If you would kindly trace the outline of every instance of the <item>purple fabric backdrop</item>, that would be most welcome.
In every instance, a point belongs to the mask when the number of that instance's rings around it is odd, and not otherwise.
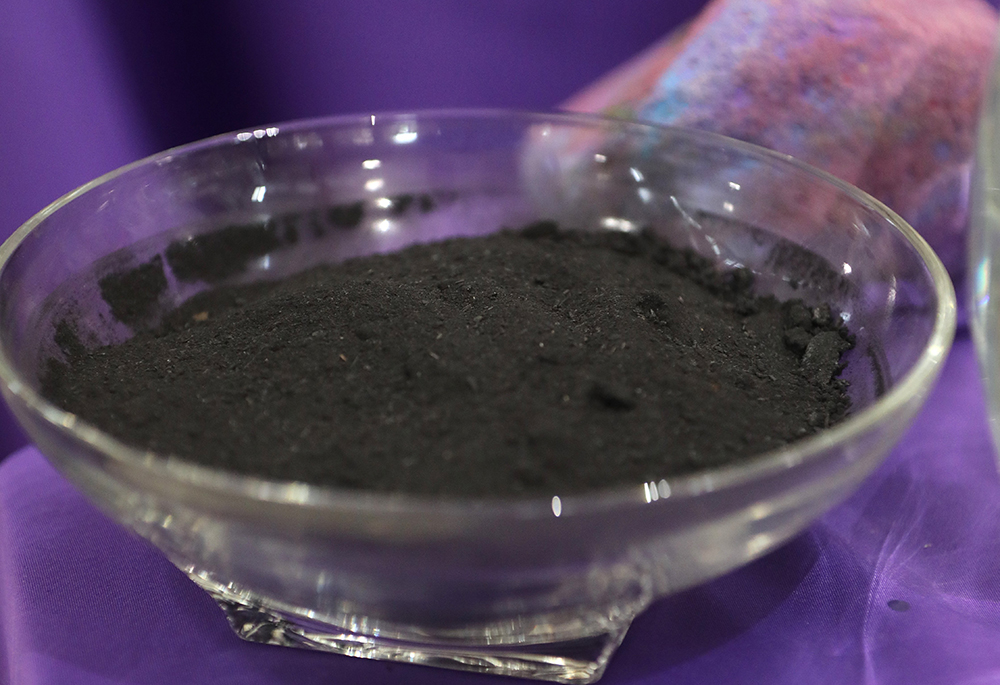
[[[608,684],[896,684],[953,685],[1000,681],[1000,486],[991,453],[978,374],[970,340],[959,340],[938,385],[908,436],[856,494],[786,546],[739,571],[656,604],[635,623],[601,682]],[[147,544],[122,530],[94,509],[30,447],[0,465],[0,682],[23,685],[125,685],[181,683],[505,683],[509,680],[245,643],[235,637],[214,602]]]

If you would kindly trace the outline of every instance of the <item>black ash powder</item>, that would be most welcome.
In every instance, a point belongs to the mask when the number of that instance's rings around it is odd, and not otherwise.
[[[189,300],[154,329],[142,328],[125,344],[86,350],[73,340],[63,345],[67,360],[51,360],[43,379],[43,393],[54,402],[128,443],[214,467],[266,477],[366,490],[452,496],[564,494],[658,479],[744,459],[813,433],[843,418],[850,404],[838,371],[853,338],[829,309],[755,296],[747,271],[716,272],[703,258],[662,245],[644,234],[563,232],[543,221],[520,231],[506,231],[484,238],[454,239],[312,270],[281,282],[218,288]],[[134,323],[162,285],[156,259],[146,269],[104,283],[124,322]],[[145,299],[131,307],[122,291]]]

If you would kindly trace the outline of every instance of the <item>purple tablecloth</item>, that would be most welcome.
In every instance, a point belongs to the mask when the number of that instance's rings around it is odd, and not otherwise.
[[[972,344],[964,337],[957,342],[938,385],[904,441],[854,496],[783,548],[723,578],[658,603],[636,621],[606,673],[603,683],[737,684],[910,683],[951,685],[1000,682],[1000,483],[993,458]],[[90,506],[29,446],[0,465],[0,678],[17,685],[207,683],[503,683],[511,680],[245,643],[234,637],[214,602],[147,544],[116,526]]]

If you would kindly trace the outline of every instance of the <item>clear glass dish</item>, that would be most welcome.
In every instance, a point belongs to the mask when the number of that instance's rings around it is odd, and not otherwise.
[[[955,296],[943,266],[921,238],[895,214],[862,192],[789,158],[715,135],[589,117],[491,112],[441,112],[350,117],[293,123],[218,137],[165,152],[106,175],[56,202],[29,221],[0,248],[0,370],[4,395],[44,455],[101,509],[148,540],[219,602],[235,631],[244,639],[377,658],[567,682],[596,681],[635,616],[659,597],[715,577],[775,548],[850,493],[883,458],[921,405],[949,349],[955,325]],[[249,252],[242,269],[211,283],[171,275],[158,306],[168,308],[206,287],[278,277],[317,264],[460,234],[478,235],[544,218],[582,230],[650,230],[677,245],[693,247],[723,266],[741,263],[755,272],[762,291],[833,304],[858,337],[847,368],[854,413],[844,422],[776,451],[722,468],[580,495],[549,494],[531,499],[438,499],[344,491],[293,482],[271,482],[201,467],[175,457],[136,450],[48,403],[38,394],[40,365],[55,352],[54,324],[69,314],[90,344],[123,340],[131,330],[112,316],[96,285],[101,275],[161,256],[173,240],[290,215],[297,226],[295,243]]]
[[[968,263],[968,300],[969,321],[976,347],[987,398],[987,405],[994,444],[1000,447],[1000,346],[1000,69],[995,62],[985,94],[976,144],[976,163],[972,182]]]

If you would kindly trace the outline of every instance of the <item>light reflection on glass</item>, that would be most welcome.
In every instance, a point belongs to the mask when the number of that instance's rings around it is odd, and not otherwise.
[[[756,521],[763,520],[773,513],[774,509],[773,505],[769,503],[757,503],[749,508],[748,513],[751,519]]]
[[[606,229],[624,232],[632,232],[636,231],[638,227],[631,221],[622,218],[609,216],[601,219],[601,226]]]
[[[731,189],[736,190],[740,190],[741,188],[740,184],[735,182],[730,181],[728,184]]]
[[[279,131],[279,127],[269,127],[262,129],[256,129],[251,132],[246,131],[238,133],[236,137],[239,141],[244,142],[249,140],[252,138],[261,139],[265,137],[273,137],[277,135]]]
[[[764,533],[759,533],[751,538],[747,543],[746,547],[750,556],[755,556],[768,549],[769,549],[772,543],[772,536]]]
[[[842,272],[846,275],[852,273],[852,268],[850,264],[845,262],[842,266]]]
[[[671,488],[665,479],[661,479],[658,483],[654,481],[650,481],[643,484],[645,498],[647,503],[657,501],[662,498],[665,499],[671,495]]]
[[[378,169],[381,165],[381,161],[377,159],[370,159],[362,161],[362,167],[369,170]]]
[[[666,498],[670,497],[671,493],[671,488],[669,484],[665,479],[661,479],[657,485],[658,495],[659,493],[660,498]]]
[[[726,201],[727,202],[723,202],[723,209],[731,213],[734,211],[734,207],[733,203]]]
[[[659,494],[657,484],[654,482],[645,482],[643,485],[646,502],[650,503],[659,499]]]
[[[559,496],[553,496],[551,501],[551,505],[552,511],[555,517],[560,517],[562,512],[562,507],[561,500]]]
[[[386,197],[382,197],[375,200],[374,204],[378,207],[383,209],[387,209],[391,207],[393,203],[391,199]]]
[[[416,141],[418,135],[416,131],[410,129],[409,125],[403,125],[398,132],[391,137],[396,144],[408,144]]]
[[[604,163],[607,161],[607,157],[603,154],[597,153],[594,156],[594,160],[599,163]]]
[[[387,232],[391,229],[393,225],[391,220],[387,219],[382,219],[374,222],[374,228],[378,231],[383,233]]]
[[[653,197],[652,192],[647,188],[643,187],[638,189],[637,193],[642,201],[647,204],[651,202]]]
[[[301,504],[308,503],[311,490],[309,485],[301,483],[291,483],[280,487],[280,494],[285,501]]]
[[[671,202],[677,211],[680,213],[687,224],[701,231],[702,227],[683,207],[678,200],[676,196],[671,195],[670,198]]]
[[[365,189],[371,192],[374,192],[380,189],[384,186],[384,179],[380,178],[373,178],[366,181],[364,185]]]
[[[990,269],[990,264],[989,260],[984,259],[979,262],[974,272],[973,281],[973,288],[974,298],[978,307],[983,307],[989,302],[990,298],[989,291]]]
[[[644,181],[644,176],[641,171],[634,167],[630,167],[630,172],[634,179],[638,182]]]
[[[251,196],[251,201],[256,202],[263,202],[266,191],[266,186],[257,186],[254,190]]]

